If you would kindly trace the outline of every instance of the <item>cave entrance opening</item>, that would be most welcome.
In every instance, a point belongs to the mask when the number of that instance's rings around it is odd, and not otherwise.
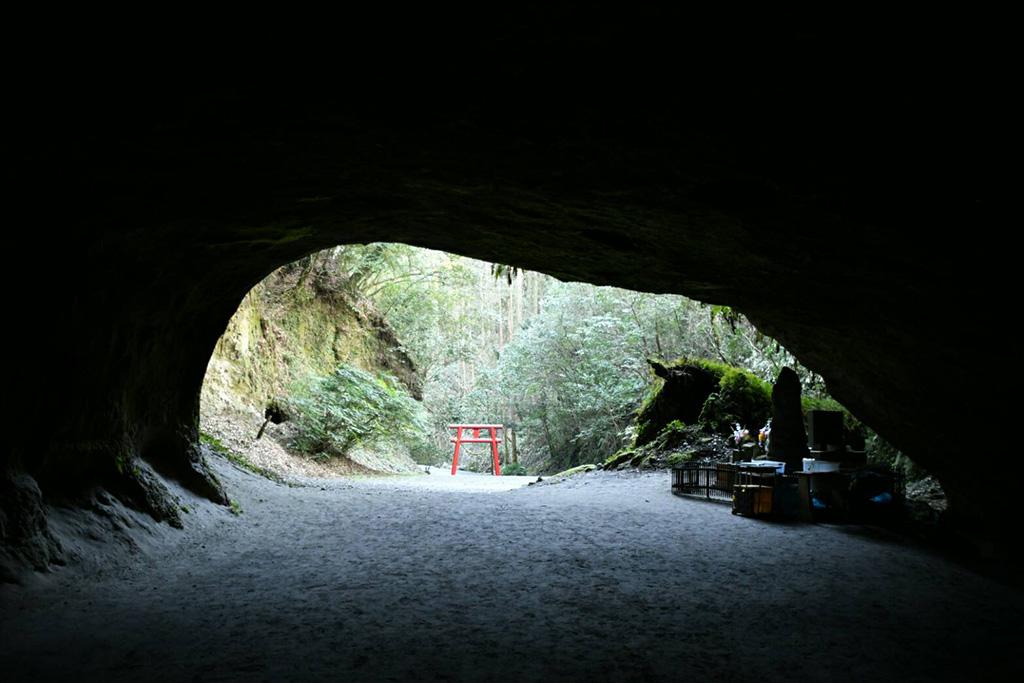
[[[682,458],[728,459],[735,433],[758,434],[770,411],[770,383],[783,367],[798,367],[808,397],[830,403],[821,378],[799,365],[792,355],[735,311],[674,295],[659,295],[561,280],[533,271],[395,243],[372,243],[328,248],[276,269],[245,296],[215,347],[206,370],[200,401],[201,438],[211,449],[261,472],[329,476],[411,473],[448,468],[536,477],[608,466],[614,468],[665,468]],[[494,453],[465,453],[454,462],[449,424],[503,424]],[[651,400],[668,376],[691,371],[708,380],[699,392],[681,390],[671,383],[657,401]]]

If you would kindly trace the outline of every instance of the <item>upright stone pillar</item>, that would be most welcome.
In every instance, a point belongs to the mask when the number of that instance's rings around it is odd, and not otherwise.
[[[794,370],[785,366],[779,374],[772,391],[773,414],[768,453],[770,459],[786,462],[786,473],[802,470],[802,459],[810,456],[807,442],[807,438],[802,414],[800,381]]]

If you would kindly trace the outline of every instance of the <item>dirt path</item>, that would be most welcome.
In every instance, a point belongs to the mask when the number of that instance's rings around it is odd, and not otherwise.
[[[980,680],[1021,644],[1023,594],[935,556],[858,529],[769,523],[735,517],[722,505],[672,496],[666,474],[587,474],[557,485],[491,491],[496,480],[463,474],[381,480],[329,481],[302,488],[280,486],[219,463],[218,467],[244,511],[240,517],[210,505],[192,514],[186,531],[120,571],[88,580],[67,569],[43,587],[5,589],[0,628],[0,664],[4,680],[564,680]]]

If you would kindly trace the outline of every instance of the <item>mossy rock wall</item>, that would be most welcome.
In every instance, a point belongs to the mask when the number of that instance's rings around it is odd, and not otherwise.
[[[261,412],[268,403],[287,393],[294,383],[309,375],[328,375],[343,363],[373,373],[385,372],[395,377],[416,397],[420,397],[421,385],[412,362],[402,350],[394,332],[370,303],[342,289],[311,285],[295,267],[286,266],[274,272],[247,294],[218,341],[207,368],[201,396],[202,413],[257,409]]]
[[[637,414],[635,446],[642,446],[653,441],[669,423],[677,420],[689,425],[699,424],[710,431],[727,434],[735,421],[752,430],[763,425],[771,415],[771,386],[748,371],[721,363],[695,359],[681,359],[669,364],[650,363],[658,378]]]
[[[733,424],[738,423],[754,432],[764,425],[772,415],[771,392],[771,385],[749,372],[736,368],[725,367],[715,390],[705,402],[698,421],[710,431],[723,434],[731,432]]]

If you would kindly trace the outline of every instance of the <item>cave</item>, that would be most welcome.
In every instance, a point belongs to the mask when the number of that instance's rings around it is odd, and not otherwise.
[[[211,349],[246,292],[276,267],[335,244],[390,241],[438,249],[578,280],[731,305],[794,353],[851,412],[942,481],[956,533],[983,557],[1008,557],[1018,545],[1012,496],[997,494],[1012,456],[987,442],[1000,425],[987,358],[993,297],[1001,296],[994,265],[1004,192],[995,158],[1000,147],[1001,87],[978,33],[955,45],[943,36],[882,33],[867,42],[860,31],[700,31],[654,11],[633,18],[553,19],[555,28],[539,32],[537,17],[490,25],[488,38],[471,39],[455,78],[435,78],[450,54],[363,69],[349,59],[382,36],[365,37],[301,70],[265,57],[240,70],[165,58],[139,74],[110,66],[122,56],[63,57],[17,77],[14,206],[5,276],[10,317],[2,516],[4,544],[21,559],[42,567],[60,554],[47,546],[42,501],[73,501],[84,489],[102,485],[160,518],[163,480],[173,480],[217,502],[228,499],[197,450],[197,399]]]

